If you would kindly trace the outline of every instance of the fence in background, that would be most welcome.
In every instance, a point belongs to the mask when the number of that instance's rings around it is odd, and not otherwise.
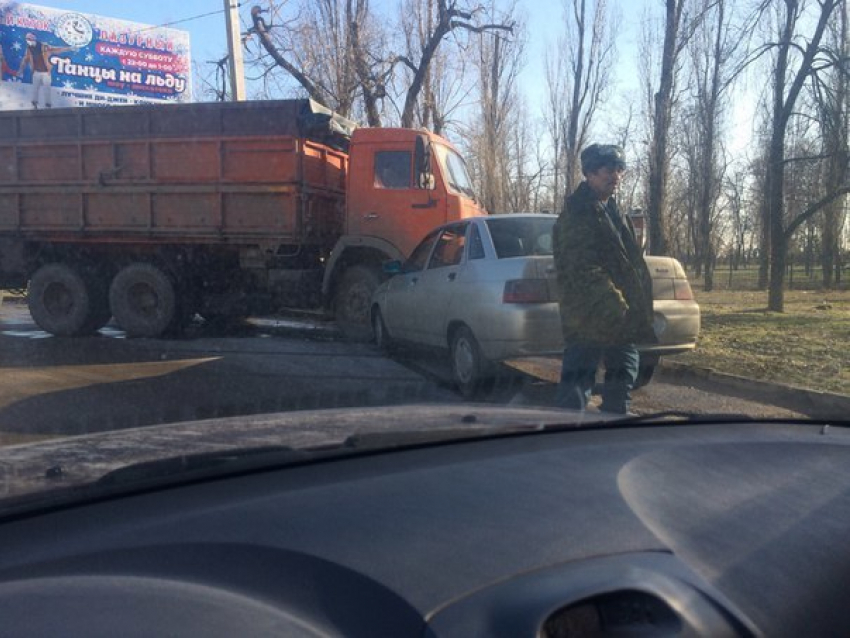
[[[759,270],[758,264],[752,264],[733,269],[727,264],[718,264],[714,274],[714,290],[758,290]],[[791,264],[786,268],[785,288],[791,290],[819,290],[823,288],[822,270],[818,267],[807,270],[804,264]],[[833,282],[832,288],[836,290],[850,290],[850,264],[842,268],[841,277],[838,282]],[[705,283],[703,274],[698,275],[693,267],[687,266],[688,276],[693,286],[701,289]]]

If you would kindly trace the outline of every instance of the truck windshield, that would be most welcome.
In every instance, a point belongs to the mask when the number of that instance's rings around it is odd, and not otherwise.
[[[475,199],[475,194],[473,189],[471,180],[465,163],[461,156],[453,150],[446,146],[439,144],[434,144],[436,154],[447,184],[450,189],[458,193],[466,195]]]

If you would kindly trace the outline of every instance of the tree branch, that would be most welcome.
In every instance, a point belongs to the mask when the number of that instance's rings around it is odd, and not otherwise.
[[[257,34],[263,47],[279,66],[285,69],[307,92],[311,98],[323,104],[327,103],[327,95],[304,74],[283,56],[271,40],[267,24],[262,16],[263,10],[258,6],[254,6],[251,11],[253,25],[251,32]]]
[[[501,30],[513,33],[514,24],[507,25],[495,24],[475,25],[463,22],[452,20],[450,24],[451,28],[463,28],[470,31],[478,33],[495,30]]]
[[[850,193],[850,184],[839,188],[830,194],[806,208],[801,214],[790,223],[785,231],[785,240],[790,240],[796,230],[804,223],[822,209],[837,199],[849,193]]]

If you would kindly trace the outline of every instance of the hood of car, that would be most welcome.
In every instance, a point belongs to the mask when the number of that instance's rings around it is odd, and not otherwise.
[[[527,429],[562,423],[579,425],[583,422],[597,422],[615,417],[606,415],[556,410],[465,404],[432,404],[350,409],[312,410],[193,421],[156,426],[139,427],[0,448],[0,480],[5,498],[9,498],[87,484],[123,467],[174,457],[177,451],[183,457],[246,449],[258,450],[287,448],[301,450],[339,446],[354,437],[373,437],[371,447],[392,447],[405,443],[405,437],[380,439],[385,435],[419,433],[438,439],[444,431],[448,440],[468,431],[470,436],[502,430]]]

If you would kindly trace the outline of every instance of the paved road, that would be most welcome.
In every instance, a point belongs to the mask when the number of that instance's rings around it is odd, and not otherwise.
[[[461,402],[448,380],[450,371],[442,360],[401,355],[392,360],[381,355],[372,345],[344,343],[328,325],[315,321],[256,320],[237,331],[222,334],[198,325],[184,339],[127,339],[116,329],[106,328],[97,336],[75,339],[54,338],[37,329],[23,304],[3,303],[0,316],[0,444],[195,419],[304,409],[433,402]],[[670,384],[661,381],[635,394],[635,410],[641,413],[685,409],[695,412],[739,413],[760,416],[795,416],[792,412],[755,402],[725,397],[703,390]],[[522,376],[508,385],[498,387],[489,401],[551,406],[554,386],[537,376]]]
[[[73,339],[54,338],[36,329],[23,306],[4,303],[0,315],[0,443],[11,443],[65,434],[81,434],[193,419],[305,409],[425,402],[460,402],[459,396],[449,388],[379,354],[372,345],[344,343],[311,326],[261,323],[224,336],[197,327],[183,340],[126,339],[118,330],[106,329],[97,336]]]
[[[738,389],[734,391],[730,386],[724,387],[707,379],[702,379],[660,366],[650,384],[633,393],[632,411],[642,415],[660,412],[675,411],[697,414],[739,415],[758,418],[806,418],[804,414],[790,406],[794,401],[783,401],[784,407],[775,404],[765,395],[761,397],[758,391]],[[526,391],[530,403],[551,401],[561,364],[554,360],[539,359],[514,363],[516,367],[530,374],[535,378],[546,381]],[[598,397],[594,397],[591,404],[598,405]]]

